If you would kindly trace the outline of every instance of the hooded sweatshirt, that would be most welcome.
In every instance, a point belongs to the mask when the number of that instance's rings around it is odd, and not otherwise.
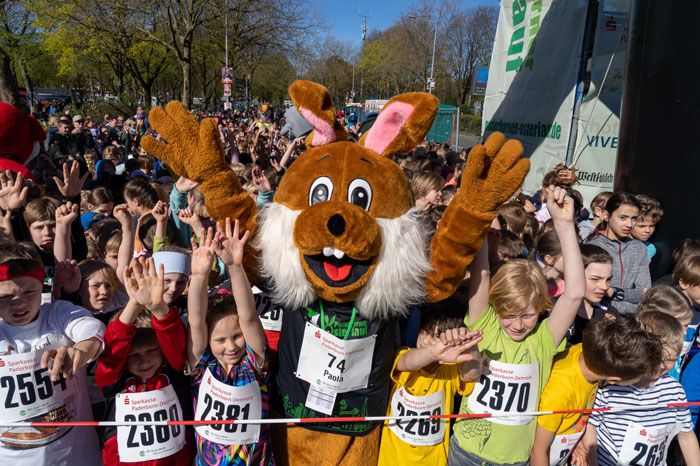
[[[624,314],[635,313],[637,304],[641,301],[644,290],[651,287],[651,281],[649,269],[649,261],[646,247],[643,242],[634,239],[619,241],[610,239],[603,234],[599,233],[586,241],[586,243],[597,245],[609,253],[613,261],[613,274],[611,282],[611,286],[624,290],[624,301],[613,303],[617,310]]]

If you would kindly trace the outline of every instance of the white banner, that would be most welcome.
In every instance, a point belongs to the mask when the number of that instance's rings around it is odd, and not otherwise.
[[[591,61],[590,87],[581,104],[576,145],[573,162],[577,169],[580,184],[577,188],[583,195],[586,207],[595,195],[602,191],[612,191],[613,185],[618,144],[620,114],[628,38],[629,0],[605,0],[600,2]]]
[[[500,11],[484,104],[483,123],[483,132],[485,136],[495,131],[501,131],[509,137],[518,139],[523,143],[525,150],[524,155],[531,158],[531,169],[525,181],[524,191],[531,194],[538,190],[544,174],[560,162],[564,162],[569,139],[587,10],[587,0],[516,0],[501,2]]]

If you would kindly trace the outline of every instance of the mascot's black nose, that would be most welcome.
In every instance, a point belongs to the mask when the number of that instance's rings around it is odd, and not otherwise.
[[[339,214],[333,214],[329,219],[327,223],[327,227],[331,234],[335,236],[340,236],[344,233],[346,225],[344,218]]]

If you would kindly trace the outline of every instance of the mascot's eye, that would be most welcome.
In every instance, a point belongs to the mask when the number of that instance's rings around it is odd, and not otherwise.
[[[324,202],[330,200],[332,194],[333,188],[333,184],[330,178],[324,176],[316,179],[313,183],[310,189],[309,196],[309,205],[313,205],[320,202]]]
[[[368,211],[371,203],[372,193],[370,185],[366,180],[359,178],[351,181],[348,190],[348,198],[349,202],[358,206]]]

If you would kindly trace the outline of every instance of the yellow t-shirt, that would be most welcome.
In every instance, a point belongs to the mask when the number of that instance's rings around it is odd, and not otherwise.
[[[555,358],[550,377],[541,395],[539,407],[539,411],[562,410],[571,410],[588,409],[592,407],[594,401],[598,383],[590,384],[584,377],[579,364],[579,358],[582,353],[582,344],[577,344],[569,348]],[[587,422],[588,415],[576,413],[570,414],[556,414],[541,416],[537,420],[541,427],[558,435],[567,435],[582,432]]]
[[[393,386],[387,411],[388,416],[392,415],[392,405],[391,401],[396,391],[402,388],[412,395],[417,396],[425,396],[444,390],[444,399],[443,414],[453,414],[454,393],[459,393],[463,395],[469,394],[473,388],[474,384],[461,382],[457,364],[436,365],[434,370],[431,366],[416,372],[402,372],[395,369],[399,359],[411,348],[402,348],[398,353],[395,359],[391,374]],[[449,419],[438,421],[445,423],[444,438],[441,444],[426,446],[413,446],[400,439],[389,427],[387,422],[382,428],[378,466],[414,465],[441,466],[446,465],[449,448],[450,426]],[[393,413],[394,416],[402,413]],[[429,373],[426,369],[432,369]]]

